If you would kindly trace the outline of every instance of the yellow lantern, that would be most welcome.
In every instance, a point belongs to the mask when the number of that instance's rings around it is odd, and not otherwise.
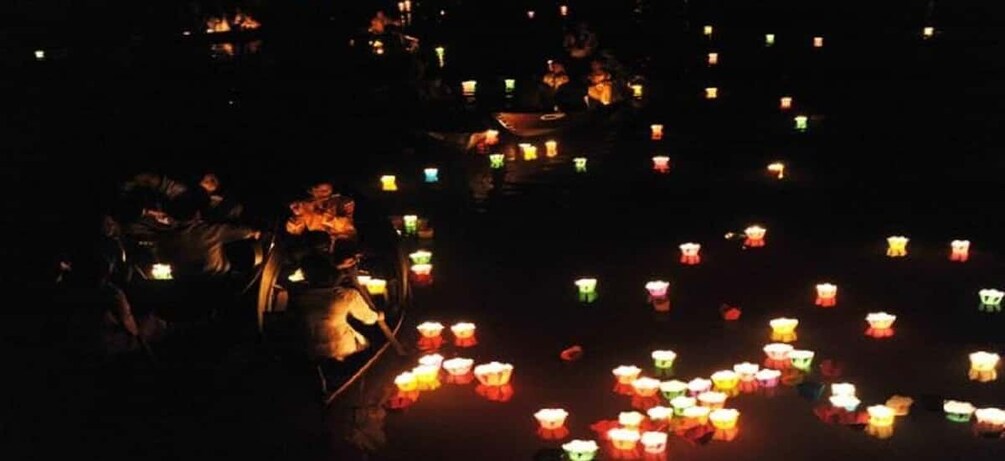
[[[637,100],[642,98],[644,93],[644,86],[638,83],[634,83],[629,85],[632,91],[633,98]]]
[[[371,278],[368,282],[366,286],[367,290],[370,295],[386,295],[386,287],[387,281],[383,279],[375,278]]]
[[[791,108],[792,104],[792,97],[786,96],[780,98],[780,109],[785,110],[787,110]]]
[[[500,133],[496,130],[489,129],[484,132],[485,136],[484,143],[489,146],[497,145],[499,141],[498,137]]]
[[[519,146],[523,154],[524,160],[530,161],[537,159],[537,147],[531,144],[527,143],[520,143]]]
[[[648,431],[650,432],[644,432],[641,437],[641,442],[646,453],[653,454],[658,454],[666,452],[667,444],[668,434],[664,432]]]
[[[713,32],[713,26],[711,25],[705,25],[703,28],[703,32],[705,36],[710,37],[712,36]]]
[[[781,317],[771,320],[769,324],[772,330],[771,339],[773,341],[785,343],[793,342],[797,339],[797,335],[795,331],[799,323],[798,319]]]
[[[396,183],[396,176],[392,175],[384,175],[380,177],[381,187],[383,191],[397,191],[398,187]]]
[[[563,409],[548,408],[546,409],[541,409],[534,414],[535,419],[539,422],[541,428],[545,430],[556,430],[562,428],[568,416],[568,412]]]
[[[550,158],[556,157],[558,154],[558,145],[557,141],[551,140],[545,142],[546,150],[546,156]]]
[[[291,274],[286,278],[291,282],[297,283],[305,281],[306,279],[302,269],[298,268]]]
[[[895,411],[890,407],[883,405],[874,405],[867,408],[867,411],[869,415],[869,425],[879,427],[889,427],[893,425],[895,417]]]
[[[775,34],[772,34],[768,33],[770,34],[765,34],[765,45],[769,47],[774,45],[775,41]]]
[[[770,163],[767,168],[769,172],[775,175],[779,180],[784,178],[785,167],[784,163],[778,162]]]
[[[712,66],[718,64],[718,53],[716,52],[710,52],[707,57],[707,61],[709,66]]]
[[[653,396],[659,391],[660,381],[656,379],[645,377],[632,380],[632,387],[637,395],[644,398]]]
[[[631,385],[634,380],[636,380],[641,372],[639,367],[622,365],[614,369],[612,372],[616,378],[618,383],[626,385]]]
[[[402,392],[411,392],[416,390],[418,386],[418,382],[414,374],[410,372],[403,372],[395,378],[394,382],[398,389]]]
[[[733,370],[721,370],[712,374],[711,379],[716,390],[727,392],[735,390],[740,380],[739,376]]]
[[[718,409],[711,412],[708,417],[713,426],[717,429],[722,430],[728,430],[733,429],[736,427],[740,411],[733,409]]]
[[[718,88],[716,87],[706,87],[705,90],[705,95],[706,99],[712,100],[713,99],[717,99],[718,95]]]
[[[651,139],[655,141],[662,140],[664,132],[662,124],[653,124],[650,126],[651,130]]]
[[[816,298],[815,305],[823,307],[832,307],[836,305],[836,296],[838,287],[836,285],[829,283],[816,284],[817,297]]]
[[[493,361],[489,363],[476,366],[474,370],[475,376],[483,386],[503,386],[509,383],[513,370],[513,365]]]
[[[955,262],[966,262],[969,257],[970,242],[967,240],[953,240],[950,245],[951,251],[949,259]]]
[[[697,395],[697,400],[700,406],[707,407],[711,409],[717,409],[722,408],[728,397],[726,393],[713,391],[707,391]]]
[[[477,81],[473,80],[462,81],[462,95],[466,97],[472,97],[476,94]]]
[[[751,382],[755,380],[760,367],[756,364],[748,362],[734,364],[733,370],[741,382]],[[714,380],[714,374],[713,376],[713,382]]]
[[[928,26],[927,26],[923,28],[923,32],[922,34],[925,39],[933,38],[934,34],[934,27]]]
[[[627,429],[632,429],[637,430],[640,426],[644,418],[644,415],[640,413],[635,411],[629,412],[620,412],[618,420],[620,425]]]
[[[982,351],[978,351],[969,355],[971,366],[969,373],[969,378],[974,381],[983,382],[989,382],[997,379],[996,367],[1000,360],[999,354]]]
[[[172,280],[173,278],[171,265],[167,264],[153,264],[150,271],[151,275],[154,280]]]
[[[625,451],[630,451],[635,449],[641,437],[637,429],[616,428],[608,431],[608,437],[616,450]]]
[[[457,339],[467,339],[471,338],[475,335],[476,329],[475,324],[468,322],[458,322],[451,326],[451,331]]]
[[[891,236],[887,238],[888,246],[886,255],[889,257],[905,257],[907,254],[907,246],[909,239],[903,236]]]
[[[467,375],[471,372],[474,362],[472,359],[466,358],[454,358],[443,361],[442,366],[447,373],[452,376],[463,376]]]
[[[433,390],[439,387],[438,374],[440,368],[429,365],[420,365],[412,369],[412,373],[415,377],[417,381],[419,390]]]

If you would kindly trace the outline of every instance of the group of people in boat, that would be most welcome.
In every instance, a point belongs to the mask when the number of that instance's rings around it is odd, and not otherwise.
[[[238,8],[230,20],[226,15],[215,17],[210,17],[206,22],[206,33],[225,33],[234,30],[254,30],[261,27],[261,23],[259,22],[250,15],[245,13]]]

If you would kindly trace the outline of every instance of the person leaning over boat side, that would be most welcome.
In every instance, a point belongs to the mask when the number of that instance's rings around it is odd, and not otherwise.
[[[384,314],[372,309],[358,288],[346,283],[336,285],[333,291],[332,300],[327,310],[323,312],[323,318],[311,322],[314,351],[315,358],[326,358],[343,361],[349,356],[365,349],[369,344],[364,335],[354,329],[348,322],[349,315],[366,325],[372,325],[384,318]]]
[[[224,223],[207,223],[202,218],[202,212],[208,205],[209,200],[202,188],[196,188],[173,201],[169,210],[170,215],[177,220],[177,225],[165,233],[158,244],[158,252],[163,260],[171,263],[174,276],[220,276],[229,273],[231,266],[224,252],[225,244],[247,239],[258,239],[261,235],[260,231]]]
[[[209,196],[209,205],[204,217],[208,222],[233,222],[240,218],[243,211],[243,205],[235,200],[232,195],[228,194],[222,187],[219,178],[215,173],[208,172],[203,175],[198,184]]]

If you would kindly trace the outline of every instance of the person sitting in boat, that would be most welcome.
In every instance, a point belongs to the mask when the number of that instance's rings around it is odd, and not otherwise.
[[[251,16],[244,13],[239,9],[237,9],[233,22],[235,27],[240,30],[253,30],[258,29],[261,25],[258,21],[252,18]]]
[[[587,90],[587,95],[590,101],[595,101],[605,106],[611,104],[614,99],[613,79],[601,60],[593,60],[591,63],[591,71],[588,77],[589,86]]]
[[[214,33],[225,33],[231,31],[231,27],[229,23],[225,17],[212,17],[208,19],[206,24],[207,28],[206,32],[211,34]]]
[[[575,29],[566,34],[563,41],[563,45],[571,58],[578,59],[584,59],[592,56],[597,46],[597,37],[590,29],[587,23],[581,22],[576,25]]]
[[[343,361],[348,357],[365,349],[369,343],[365,336],[353,328],[348,321],[349,316],[366,325],[372,325],[384,318],[384,314],[372,309],[358,289],[347,285],[339,285],[334,288],[331,302],[327,309],[316,314],[321,318],[309,319],[315,358],[321,359],[333,359],[339,361]]]
[[[562,86],[569,83],[570,79],[563,63],[555,61],[549,61],[549,72],[543,76],[543,81],[553,92],[558,90]]]
[[[210,200],[208,208],[204,214],[204,218],[210,222],[233,222],[240,218],[243,211],[243,206],[237,202],[229,195],[224,193],[218,176],[215,173],[209,172],[203,175],[199,182],[199,186],[208,194]]]
[[[294,202],[290,206],[292,216],[287,220],[286,227],[287,232],[292,235],[301,235],[307,231],[326,231],[335,238],[355,238],[356,230],[353,221],[354,208],[355,204],[351,198],[335,194],[331,182],[321,182],[314,185],[310,190],[310,196],[308,200]]]
[[[203,210],[208,208],[209,198],[200,187],[173,201],[168,211],[177,222],[176,226],[161,237],[158,247],[160,259],[171,264],[174,277],[191,277],[220,276],[229,273],[231,265],[225,254],[224,245],[243,240],[260,238],[261,233],[257,230],[224,223],[208,223],[202,219]]]
[[[370,21],[370,25],[368,29],[368,33],[375,35],[383,35],[389,32],[387,29],[391,26],[400,27],[401,23],[386,16],[383,10],[378,10]]]

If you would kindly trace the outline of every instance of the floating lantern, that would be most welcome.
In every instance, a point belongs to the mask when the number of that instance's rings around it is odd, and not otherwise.
[[[663,130],[663,124],[653,124],[650,126],[651,130],[651,139],[655,141],[662,140],[664,131]]]
[[[416,377],[413,373],[409,372],[403,372],[394,378],[394,382],[400,392],[411,392],[416,390],[418,386],[418,382]]]
[[[978,351],[969,355],[971,366],[969,373],[969,378],[974,381],[983,382],[988,382],[996,380],[997,374],[995,369],[1000,359],[999,354],[982,351]]]
[[[651,356],[654,361],[654,367],[658,369],[668,369],[672,368],[677,354],[670,350],[656,350],[651,353]]]
[[[439,387],[438,376],[439,366],[425,365],[420,365],[412,369],[412,374],[415,376],[419,390],[433,390]]]
[[[506,364],[493,361],[489,363],[479,365],[474,368],[474,372],[475,376],[482,385],[487,386],[502,386],[508,384],[513,371],[513,365]]]
[[[780,98],[780,109],[785,110],[787,110],[791,108],[792,104],[792,97],[785,96]]]
[[[449,359],[442,362],[442,367],[450,376],[463,376],[468,374],[471,372],[474,362],[472,359],[466,358],[452,358],[454,359]]]
[[[769,324],[772,329],[771,340],[773,341],[787,343],[793,342],[797,339],[797,335],[795,331],[799,321],[796,319],[782,317],[771,320]]]
[[[458,322],[451,326],[451,331],[455,338],[454,345],[460,347],[470,347],[476,345],[477,343],[475,336],[476,328],[475,324],[467,322]]]
[[[775,41],[775,34],[765,34],[765,45],[769,47],[774,45]]]
[[[823,307],[832,307],[836,305],[837,286],[830,283],[816,284],[817,298],[816,296],[815,305]]]
[[[429,264],[431,261],[432,253],[428,251],[424,250],[416,250],[418,251],[409,254],[409,257],[413,264]]]
[[[932,38],[934,34],[934,27],[928,26],[927,26],[923,28],[922,36],[926,39]]]
[[[437,368],[441,367],[444,361],[444,357],[439,354],[428,354],[419,358],[418,363],[421,365],[426,365],[433,366]]]
[[[43,50],[35,50],[34,52],[34,56],[36,60],[41,61],[45,60],[45,51]]]
[[[155,280],[172,280],[173,278],[171,265],[167,264],[162,264],[158,263],[152,265],[150,273],[151,273],[151,277]]]
[[[895,410],[884,405],[874,405],[867,408],[869,416],[868,422],[870,426],[883,427],[887,427],[892,426],[895,418]]]
[[[910,408],[913,403],[913,399],[909,397],[897,395],[894,395],[888,399],[885,405],[894,410],[895,416],[905,416],[909,414]]]
[[[699,252],[702,245],[695,243],[684,243],[679,246],[681,253],[680,262],[685,265],[697,265],[700,261],[700,257]]]
[[[396,182],[396,177],[393,175],[384,175],[380,177],[381,187],[383,191],[397,191],[398,189]]]
[[[678,380],[664,381],[660,385],[660,390],[663,396],[667,401],[671,401],[676,398],[683,396],[687,393],[688,387],[687,383]]]
[[[788,361],[789,355],[794,348],[791,345],[782,343],[772,343],[764,346],[763,350],[769,359],[775,361]],[[780,318],[775,320],[781,320]],[[791,320],[790,318],[785,320]]]
[[[711,390],[713,384],[711,380],[702,378],[696,378],[688,382],[688,389],[691,396],[696,396],[701,393]]]
[[[713,99],[717,99],[718,95],[718,88],[716,87],[706,87],[705,90],[705,98],[710,100]]]
[[[735,428],[737,424],[737,422],[740,412],[734,409],[719,409],[712,411],[709,415],[709,420],[716,429],[727,430]]]
[[[515,79],[511,79],[507,78],[509,79],[504,79],[504,89],[507,94],[512,93],[515,91],[515,87],[516,81]]]
[[[805,350],[794,350],[789,353],[789,358],[793,368],[803,371],[809,371],[815,354],[813,351]]]
[[[644,92],[644,86],[638,83],[634,83],[629,85],[632,91],[633,98],[637,100],[642,99]]]
[[[649,294],[653,298],[663,298],[667,296],[668,289],[670,284],[667,281],[657,280],[646,282],[645,288]],[[654,351],[654,359],[656,353]]]
[[[627,429],[633,429],[637,430],[640,426],[644,418],[644,415],[640,413],[635,411],[629,412],[620,412],[618,420],[620,425]]]
[[[560,16],[564,16],[563,17],[568,15],[568,6],[564,5],[560,5],[559,12],[560,12]]]
[[[641,437],[638,430],[619,428],[608,430],[608,437],[616,450],[626,451],[630,451],[635,449]]]
[[[366,286],[368,293],[372,295],[386,295],[386,289],[387,281],[383,279],[376,278],[372,278],[367,282]]]
[[[578,293],[579,301],[587,303],[593,302],[597,297],[596,287],[597,285],[597,279],[593,278],[582,278],[575,281],[575,284],[578,288]]]
[[[1005,430],[1005,411],[997,408],[983,408],[975,410],[974,414],[976,417],[979,431],[986,433],[1000,433]]]
[[[779,180],[784,178],[785,166],[782,162],[775,162],[770,164],[769,164],[767,168],[769,172],[774,174]]]
[[[416,327],[422,337],[431,339],[439,337],[444,327],[441,323],[437,322],[424,322]]]
[[[718,53],[714,52],[709,52],[707,58],[707,62],[709,66],[717,65],[718,61]]]
[[[744,232],[745,236],[744,246],[749,247],[757,248],[766,246],[764,238],[766,234],[767,229],[760,226],[754,225],[746,228]]]
[[[806,131],[808,128],[808,117],[804,115],[799,115],[794,117],[795,123],[795,129],[799,131]]]
[[[660,381],[656,379],[646,377],[642,377],[632,381],[632,386],[637,396],[645,398],[654,396],[659,389]]]
[[[739,376],[733,370],[721,370],[712,374],[711,379],[714,385],[715,389],[719,391],[730,392],[735,390],[740,380]]]
[[[1005,297],[1005,292],[995,289],[983,289],[979,291],[979,295],[981,303],[980,307],[980,311],[987,312],[1000,312],[1002,302]]]
[[[642,434],[641,440],[645,453],[654,454],[664,453],[667,447],[668,434],[664,432],[649,431]]]
[[[701,425],[707,424],[709,414],[711,413],[712,409],[708,407],[698,406],[693,406],[684,409],[682,413],[683,418],[694,424]]]
[[[965,423],[970,421],[976,409],[971,403],[958,401],[949,400],[944,402],[943,409],[948,420],[955,422],[960,422]]]
[[[461,82],[462,86],[462,92],[463,96],[468,97],[472,97],[476,94],[477,81],[473,80],[469,80]]]
[[[485,136],[484,141],[485,144],[490,146],[498,144],[499,140],[499,131],[490,129],[484,132]]]
[[[546,152],[546,156],[550,158],[556,157],[558,154],[558,145],[557,141],[551,140],[545,142]]]
[[[769,369],[762,369],[756,373],[755,378],[760,386],[766,388],[772,388],[776,387],[781,376],[781,372],[779,370]]]
[[[835,396],[856,396],[856,385],[849,383],[832,383],[831,386],[831,394]]]
[[[292,274],[287,277],[290,282],[297,283],[302,282],[306,280],[306,278],[301,268],[297,268]]]
[[[537,159],[537,147],[532,144],[526,143],[521,143],[518,145],[523,154],[524,160],[528,161]]]
[[[590,440],[580,440],[576,439],[562,445],[562,447],[570,461],[593,461],[599,449],[599,445],[594,441]]]
[[[535,15],[535,11],[531,10],[529,10],[528,9],[527,14],[528,19],[534,19]]]
[[[441,46],[436,46],[435,50],[437,57],[439,67],[444,67],[445,63],[445,48]]]
[[[757,373],[760,371],[759,365],[748,362],[734,364],[733,370],[741,382],[750,382],[755,381]],[[714,375],[713,380],[714,382]]]
[[[669,172],[670,166],[670,158],[667,156],[652,156],[653,170],[660,173],[665,173]]]
[[[970,242],[967,240],[953,240],[950,244],[951,253],[949,259],[955,262],[966,262],[969,257]]]
[[[870,326],[866,331],[866,335],[877,339],[891,337],[894,333],[892,326],[897,317],[885,312],[876,312],[867,315],[866,320]]]
[[[823,47],[824,42],[824,38],[820,36],[818,36],[813,38],[813,47],[815,48],[819,48]]]
[[[665,422],[671,418],[673,413],[672,408],[665,407],[661,406],[656,406],[647,410],[647,414],[650,420],[656,422]]]
[[[707,391],[697,395],[697,400],[701,406],[707,407],[713,409],[722,408],[728,396],[726,393],[713,391]]]
[[[674,416],[684,416],[684,411],[688,408],[692,408],[697,404],[697,400],[692,397],[683,396],[679,396],[672,399],[670,403],[674,410]]]
[[[534,414],[535,419],[539,422],[541,428],[545,430],[556,430],[562,428],[568,415],[567,411],[563,409],[541,409]]]
[[[886,255],[889,257],[905,257],[908,253],[906,248],[909,241],[908,237],[898,236],[887,237],[888,247]]]
[[[711,25],[705,25],[703,29],[704,36],[711,37],[713,33],[713,26]]]
[[[504,154],[497,153],[489,155],[490,164],[490,168],[494,169],[498,169],[503,168],[505,159]]]
[[[577,157],[573,159],[574,163],[575,171],[578,172],[587,172],[587,158],[583,157]]]
[[[833,407],[842,409],[849,412],[855,411],[861,402],[855,395],[834,395],[828,398]]]
[[[612,370],[612,372],[616,378],[618,383],[629,385],[638,378],[641,371],[639,367],[622,365]]]
[[[403,224],[404,230],[406,235],[412,235],[416,233],[418,229],[418,215],[403,215]]]
[[[439,181],[438,174],[438,168],[429,167],[424,169],[424,177],[426,183],[436,183]]]

